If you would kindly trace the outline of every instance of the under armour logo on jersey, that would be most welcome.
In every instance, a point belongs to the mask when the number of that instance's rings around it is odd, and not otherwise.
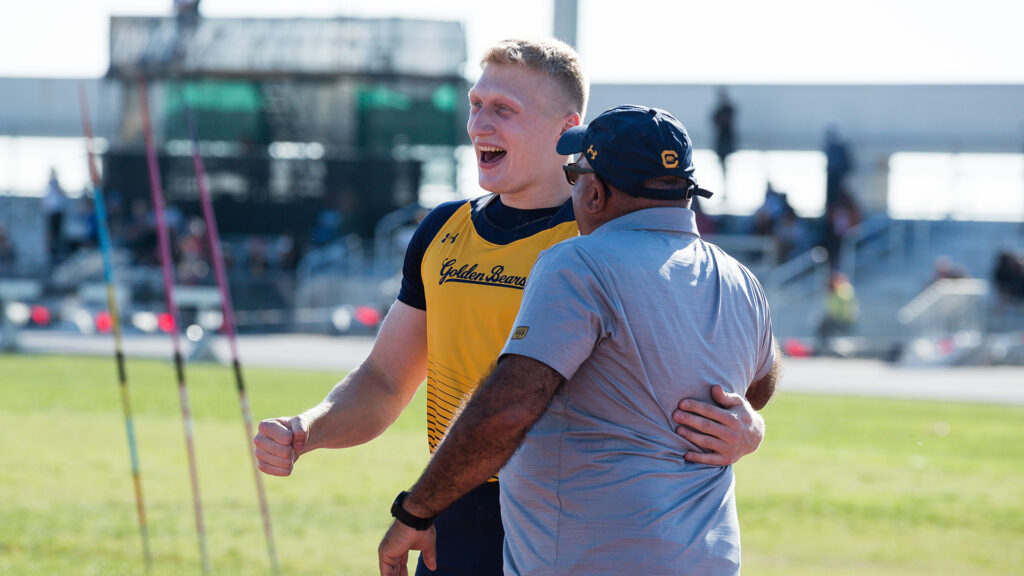
[[[442,244],[446,242],[450,239],[453,245],[459,233],[457,233],[453,235],[449,233],[446,233],[445,237],[443,238],[441,242]]]

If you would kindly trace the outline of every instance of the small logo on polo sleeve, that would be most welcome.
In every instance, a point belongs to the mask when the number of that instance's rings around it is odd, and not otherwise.
[[[524,338],[529,330],[529,326],[517,326],[513,332],[511,338],[513,340],[520,340]]]

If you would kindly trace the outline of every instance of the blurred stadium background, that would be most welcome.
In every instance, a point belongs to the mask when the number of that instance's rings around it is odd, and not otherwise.
[[[167,328],[136,87],[139,76],[147,80],[174,243],[182,320],[197,358],[222,322],[207,249],[183,108],[194,110],[242,334],[372,334],[396,294],[405,244],[420,217],[440,201],[478,195],[473,154],[465,133],[465,93],[472,80],[482,20],[365,14],[358,3],[340,1],[331,17],[215,16],[221,2],[163,2],[162,14],[141,16],[114,14],[109,18],[107,66],[101,77],[0,77],[0,286],[4,326],[0,347],[12,350],[41,335],[67,338],[110,331],[76,89],[84,85],[96,130],[116,252],[118,291],[128,336],[160,333]],[[622,102],[640,102],[672,110],[685,121],[698,148],[695,159],[701,183],[719,194],[703,205],[702,231],[757,272],[767,290],[778,335],[790,354],[877,358],[911,364],[1024,364],[1024,153],[1024,82],[917,82],[911,55],[905,81],[843,80],[843,60],[820,69],[821,83],[728,80],[727,72],[707,83],[664,82],[681,75],[700,46],[681,46],[678,54],[634,54],[635,59],[655,58],[674,70],[653,82],[595,77],[588,116]],[[524,5],[544,11],[528,34],[553,33],[580,47],[585,63],[607,57],[606,35],[586,26],[605,4],[554,0]],[[831,271],[841,271],[855,287],[860,316],[854,325],[825,340],[818,335]],[[837,207],[826,199],[829,129],[852,157],[851,169],[836,180],[850,201]],[[712,115],[724,93],[734,106],[735,150],[720,162]],[[723,46],[703,46],[709,52],[743,45],[743,39],[719,32]],[[51,239],[53,211],[62,215],[62,229]],[[60,187],[67,199],[51,202],[53,187]],[[821,26],[807,27],[820,40]]]
[[[32,435],[9,444],[0,494],[18,495],[0,513],[0,573],[140,573],[113,382],[111,330],[78,99],[80,85],[87,94],[114,240],[115,273],[154,535],[156,575],[200,571],[185,496],[185,471],[169,365],[171,352],[136,82],[146,79],[175,248],[176,292],[190,361],[229,360],[202,217],[183,110],[193,111],[211,186],[257,419],[296,412],[322,397],[333,378],[365,358],[381,319],[397,293],[405,245],[419,218],[442,200],[479,196],[474,155],[465,133],[465,93],[477,74],[480,50],[505,36],[554,34],[577,46],[593,80],[588,117],[624,101],[664,107],[683,119],[693,137],[698,178],[717,195],[702,205],[701,231],[750,266],[766,287],[778,336],[790,355],[780,397],[765,410],[771,431],[759,454],[738,464],[746,568],[759,574],[1011,574],[1022,567],[1020,419],[1024,390],[1024,93],[1022,9],[1015,0],[978,0],[969,8],[919,0],[822,3],[811,0],[703,3],[523,0],[513,7],[448,0],[309,0],[293,7],[269,0],[38,0],[11,8],[0,24],[0,134],[0,412]],[[310,456],[302,475],[267,481],[284,565],[291,574],[371,573],[391,494],[416,474],[424,460],[422,392],[396,426],[369,446]],[[216,573],[266,573],[261,534],[243,458],[251,445],[238,434],[237,411],[221,365],[190,365]],[[820,331],[834,271],[849,279],[859,307],[856,321],[825,336]],[[714,117],[725,95],[733,107],[734,149],[722,162]],[[828,178],[845,152],[850,169]]]

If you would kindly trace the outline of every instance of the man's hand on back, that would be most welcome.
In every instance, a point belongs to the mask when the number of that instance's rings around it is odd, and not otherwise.
[[[689,451],[684,458],[689,462],[718,466],[729,466],[744,456],[757,450],[764,436],[764,420],[742,395],[726,392],[718,384],[712,387],[712,399],[719,405],[692,399],[683,399],[672,416],[677,425],[676,433],[707,452]]]

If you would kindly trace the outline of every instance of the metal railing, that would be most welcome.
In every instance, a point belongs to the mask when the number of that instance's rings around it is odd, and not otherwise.
[[[765,276],[765,287],[775,298],[779,303],[785,303],[812,295],[821,291],[825,284],[828,273],[828,263],[827,252],[824,247],[815,246],[769,271]]]
[[[314,277],[324,275],[352,275],[367,270],[367,265],[370,260],[361,242],[349,237],[346,237],[311,251],[306,254],[299,263],[296,273],[297,282],[302,283]]]
[[[945,279],[934,282],[899,310],[897,316],[906,338],[933,337],[968,332],[984,333],[986,329],[988,314],[989,286],[987,281],[976,279]]]
[[[904,222],[890,219],[887,215],[880,214],[871,217],[852,228],[843,236],[840,246],[840,270],[855,284],[858,271],[867,263],[881,261],[890,263],[896,258],[906,261],[907,257],[906,226]]]
[[[374,232],[374,269],[378,275],[386,276],[395,273],[401,269],[406,247],[401,241],[396,242],[395,236],[398,231],[409,226],[411,222],[415,222],[416,214],[425,208],[417,203],[413,203],[384,215],[376,224]]]

